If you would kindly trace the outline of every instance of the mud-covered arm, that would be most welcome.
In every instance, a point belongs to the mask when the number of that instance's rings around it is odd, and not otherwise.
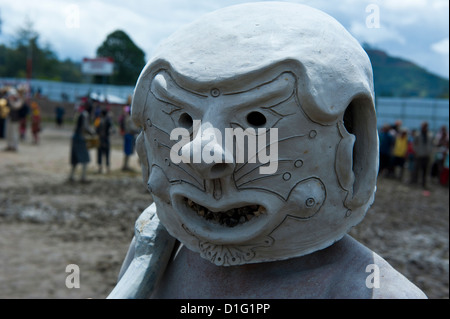
[[[155,204],[151,204],[140,216],[136,222],[135,227],[135,235],[129,249],[119,275],[119,282],[107,298],[110,299],[134,299],[149,298],[157,285],[159,280],[164,272],[172,254],[176,241],[176,239],[171,236],[160,222],[156,214],[156,209]]]
[[[129,246],[127,253],[120,269],[118,277],[118,280],[119,282],[125,272],[128,268],[134,258],[135,253],[136,237],[133,236],[132,240]]]

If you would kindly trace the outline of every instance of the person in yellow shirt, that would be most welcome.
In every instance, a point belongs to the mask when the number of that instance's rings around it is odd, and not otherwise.
[[[6,120],[8,117],[10,110],[8,106],[8,102],[6,98],[0,97],[0,139],[5,138],[6,136],[5,130],[6,126]]]
[[[408,149],[408,141],[407,130],[405,129],[401,129],[399,133],[397,134],[393,150],[393,169],[394,177],[396,177],[397,166],[398,168],[399,166],[399,174],[398,179],[401,181],[403,178],[403,171],[405,163],[407,151]]]

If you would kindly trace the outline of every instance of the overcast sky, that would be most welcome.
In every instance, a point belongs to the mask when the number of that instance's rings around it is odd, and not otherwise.
[[[59,58],[69,58],[78,61],[85,57],[94,57],[96,51],[108,34],[118,29],[125,31],[146,54],[146,60],[150,59],[158,43],[180,27],[195,20],[203,14],[231,5],[255,1],[243,0],[102,0],[32,0],[0,0],[0,16],[2,21],[0,39],[0,43],[8,43],[26,19],[32,20],[35,30],[40,34],[41,44],[48,44],[57,54]],[[391,55],[404,58],[412,61],[432,72],[447,78],[449,77],[449,0],[379,0],[375,1],[355,0],[292,0],[287,2],[303,3],[324,11],[334,17],[350,31],[361,43],[366,42],[387,52]]]

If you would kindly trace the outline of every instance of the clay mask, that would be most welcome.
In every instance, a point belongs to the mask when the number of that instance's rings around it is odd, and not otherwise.
[[[350,228],[361,221],[373,200],[378,162],[378,146],[373,96],[372,70],[368,57],[354,38],[332,18],[317,10],[301,5],[285,3],[252,3],[226,8],[212,13],[175,33],[161,45],[156,55],[145,67],[137,83],[132,106],[132,117],[143,129],[137,140],[137,150],[143,165],[143,178],[153,196],[160,221],[172,235],[189,248],[217,265],[235,265],[284,259],[304,255],[329,246],[347,233]]]

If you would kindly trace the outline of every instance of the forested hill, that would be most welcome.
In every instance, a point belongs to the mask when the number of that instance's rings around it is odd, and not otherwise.
[[[390,56],[383,51],[375,49],[365,49],[371,61],[373,67],[375,92],[377,96],[408,97],[445,98],[449,98],[449,80],[435,75],[411,62],[400,58]]]

